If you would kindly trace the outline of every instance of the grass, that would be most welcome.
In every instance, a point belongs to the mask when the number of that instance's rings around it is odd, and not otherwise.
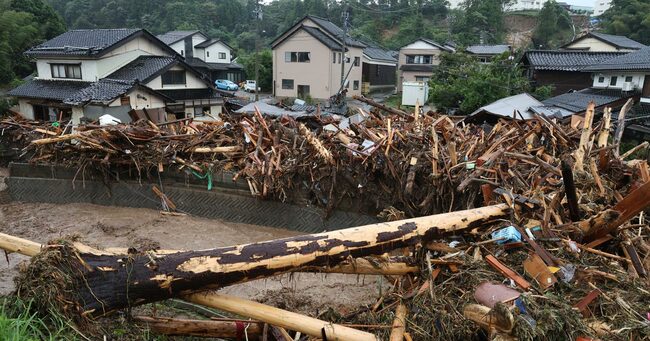
[[[46,319],[39,318],[33,310],[30,302],[23,301],[15,297],[6,296],[8,297],[0,297],[0,340],[14,341],[33,340],[73,340],[77,339],[74,333],[63,318],[53,314]]]

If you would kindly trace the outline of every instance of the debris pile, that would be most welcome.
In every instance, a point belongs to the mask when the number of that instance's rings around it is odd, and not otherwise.
[[[99,126],[87,125],[67,134],[29,122],[7,119],[0,124],[15,141],[25,141],[24,156],[31,160],[80,167],[135,167],[141,172],[173,168],[199,174],[231,169],[248,181],[252,195],[292,202],[307,200],[328,210],[338,207],[379,214],[390,222],[352,229],[219,249],[173,253],[139,250],[121,253],[105,253],[75,244],[58,243],[48,246],[33,260],[31,270],[18,285],[24,292],[43,293],[38,280],[53,273],[42,262],[51,262],[58,271],[85,285],[76,287],[79,296],[62,295],[67,311],[78,316],[102,315],[116,309],[176,297],[252,318],[263,334],[281,341],[296,338],[286,330],[294,330],[314,339],[326,335],[328,340],[364,340],[371,333],[383,340],[419,340],[478,338],[509,340],[601,338],[606,339],[645,339],[650,337],[650,295],[648,275],[650,268],[650,230],[643,211],[650,205],[650,176],[646,160],[633,159],[634,150],[619,154],[622,124],[610,135],[610,111],[595,125],[591,105],[579,130],[540,115],[527,122],[502,121],[491,127],[453,122],[449,117],[389,110],[362,111],[351,117],[266,118],[259,111],[252,116],[230,117],[220,122],[195,124],[187,119],[158,125],[142,121],[131,125]],[[205,290],[288,271],[330,270],[348,262],[348,272],[365,273],[355,269],[358,261],[377,265],[374,272],[387,278],[393,287],[372,305],[351,313],[328,311],[315,319],[280,312],[267,307],[247,303]],[[1,248],[36,255],[40,247],[25,248],[25,242],[0,240]],[[399,271],[386,271],[394,261],[383,253],[403,254],[412,260]],[[308,190],[308,199],[294,196],[302,190]],[[71,292],[67,286],[54,293]]]

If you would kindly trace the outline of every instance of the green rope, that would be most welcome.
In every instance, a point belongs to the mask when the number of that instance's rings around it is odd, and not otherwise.
[[[202,175],[193,170],[192,169],[192,174],[198,178],[201,179],[206,179],[207,176],[208,182],[207,189],[209,192],[212,188],[212,173],[211,171],[207,171],[206,174]]]

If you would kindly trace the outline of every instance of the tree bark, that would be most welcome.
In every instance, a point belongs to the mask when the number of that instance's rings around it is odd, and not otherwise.
[[[135,316],[134,320],[140,324],[149,328],[156,333],[173,336],[193,336],[219,338],[226,339],[243,340],[246,335],[250,338],[256,338],[260,336],[262,331],[262,326],[260,322],[230,321],[194,320],[159,317],[139,316]]]
[[[102,315],[115,310],[208,290],[289,272],[301,267],[318,266],[334,266],[348,259],[381,254],[396,249],[410,246],[436,238],[446,233],[474,228],[495,220],[507,217],[510,210],[506,204],[392,222],[381,223],[310,235],[197,251],[188,251],[169,254],[157,254],[153,253],[121,255],[110,255],[79,251],[71,246],[48,246],[48,252],[58,252],[68,261],[63,263],[72,265],[59,269],[65,274],[72,278],[73,288],[62,288],[62,292],[73,292],[72,297],[65,297],[69,301],[76,302],[78,311],[81,315]]]

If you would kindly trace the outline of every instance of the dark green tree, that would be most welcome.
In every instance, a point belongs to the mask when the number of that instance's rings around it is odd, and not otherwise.
[[[451,28],[456,37],[457,42],[467,45],[482,42],[487,44],[492,43],[501,43],[505,37],[504,8],[512,2],[512,0],[466,0],[461,7],[461,10],[453,11]]]
[[[272,51],[269,49],[260,50],[259,61],[259,87],[264,91],[270,91],[272,88]],[[255,73],[255,53],[247,53],[241,49],[238,58],[238,62],[244,66],[244,71],[246,75],[247,79],[254,79]]]
[[[486,64],[480,63],[473,56],[461,53],[450,54],[446,53],[441,56],[441,64],[434,72],[431,82],[430,99],[435,106],[441,109],[459,108],[462,114],[468,114],[480,107],[502,98],[521,93],[532,91],[529,82],[516,63],[505,55],[494,59],[491,63]],[[547,97],[550,93],[550,89],[543,87],[536,90],[534,94],[541,98]]]
[[[532,39],[534,48],[551,49],[556,48],[570,41],[573,35],[573,21],[568,11],[553,0],[551,0],[545,3],[538,16],[538,21]]]
[[[626,36],[632,39],[647,45],[650,44],[650,0],[612,0],[610,8],[600,17],[602,21],[602,26],[607,33]]]

